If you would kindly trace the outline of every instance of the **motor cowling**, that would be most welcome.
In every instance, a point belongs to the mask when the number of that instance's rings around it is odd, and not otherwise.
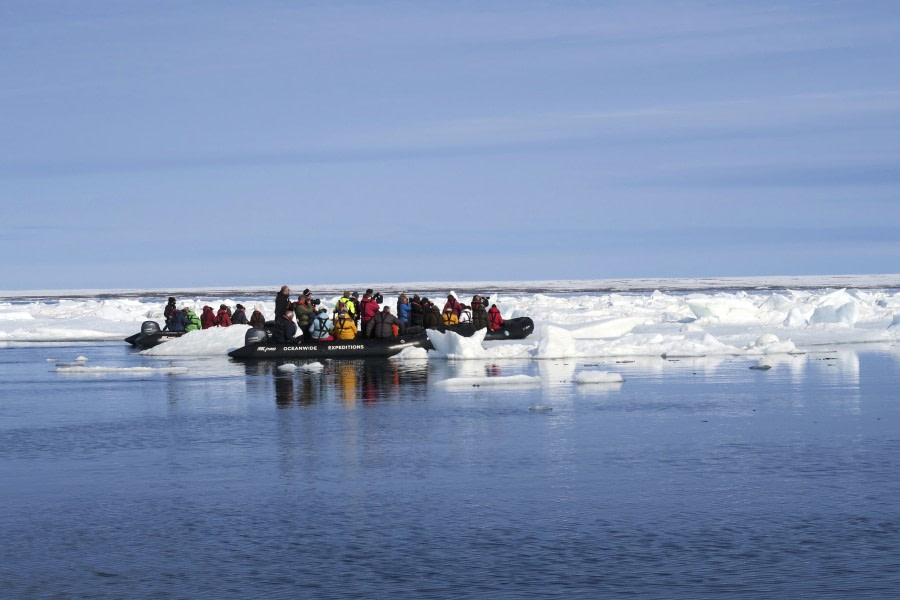
[[[141,334],[146,336],[147,335],[152,335],[160,333],[161,329],[158,323],[154,321],[144,321],[141,326]]]
[[[245,335],[245,345],[259,344],[268,342],[269,335],[266,330],[257,328],[250,328]]]

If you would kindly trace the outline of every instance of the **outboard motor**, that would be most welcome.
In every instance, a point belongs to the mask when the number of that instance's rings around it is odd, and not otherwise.
[[[245,335],[245,345],[250,345],[266,343],[270,337],[266,330],[257,328],[250,328]]]
[[[159,325],[156,321],[144,321],[141,326],[141,335],[145,336],[158,334],[162,332]]]

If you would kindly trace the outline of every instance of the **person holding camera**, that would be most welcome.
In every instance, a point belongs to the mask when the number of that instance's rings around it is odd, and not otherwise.
[[[360,303],[360,330],[368,331],[368,325],[369,323],[379,311],[379,303],[373,298],[371,289],[367,289]]]

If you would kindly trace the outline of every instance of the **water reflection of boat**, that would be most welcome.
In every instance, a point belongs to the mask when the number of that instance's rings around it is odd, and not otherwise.
[[[305,369],[285,370],[279,368],[289,364],[310,365],[310,361],[244,361],[248,376],[274,386],[276,405],[280,407],[305,406],[321,403],[336,402],[350,408],[358,402],[371,403],[387,400],[398,400],[406,396],[413,398],[425,398],[428,378],[428,363],[424,361],[415,364],[386,360],[327,360],[322,369]]]

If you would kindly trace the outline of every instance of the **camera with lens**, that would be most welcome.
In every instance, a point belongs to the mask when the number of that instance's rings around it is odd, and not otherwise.
[[[317,298],[311,300],[311,304],[314,306],[319,305],[321,302],[321,300]]]

